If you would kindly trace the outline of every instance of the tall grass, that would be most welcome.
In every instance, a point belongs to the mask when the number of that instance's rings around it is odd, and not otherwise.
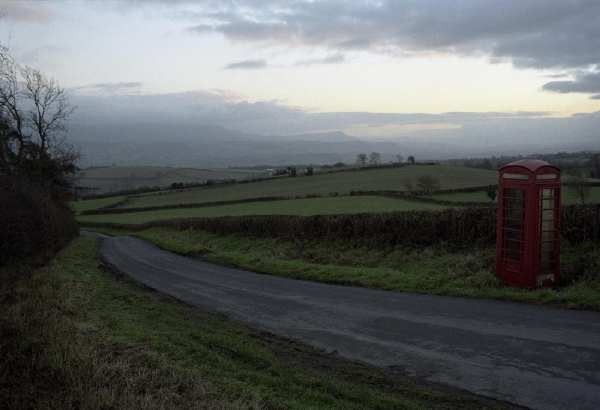
[[[346,361],[303,345],[231,323],[220,317],[208,315],[153,292],[143,291],[118,273],[100,270],[97,255],[98,239],[87,237],[77,239],[46,267],[26,274],[6,270],[0,271],[0,323],[2,359],[0,363],[0,408],[73,409],[104,409],[119,408],[152,409],[227,409],[272,408],[301,409],[311,408],[344,409],[387,408],[500,408],[502,404],[360,364]]]
[[[600,246],[598,242],[588,241],[575,245],[563,242],[561,270],[562,278],[559,289],[544,288],[531,291],[505,285],[500,282],[495,275],[495,247],[490,244],[457,249],[443,242],[433,245],[422,247],[374,244],[362,239],[310,239],[282,240],[274,238],[252,238],[239,235],[219,235],[193,230],[178,231],[165,228],[154,228],[132,234],[150,241],[163,248],[192,257],[199,257],[220,264],[233,264],[247,270],[285,277],[342,285],[359,286],[384,290],[504,300],[577,309],[600,310]]]

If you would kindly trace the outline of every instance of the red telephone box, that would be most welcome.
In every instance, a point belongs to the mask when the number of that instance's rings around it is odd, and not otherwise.
[[[497,248],[496,273],[500,280],[506,283],[526,288],[534,288],[542,286],[557,286],[559,277],[560,209],[560,197],[561,185],[559,168],[539,160],[518,160],[499,169],[497,232]]]

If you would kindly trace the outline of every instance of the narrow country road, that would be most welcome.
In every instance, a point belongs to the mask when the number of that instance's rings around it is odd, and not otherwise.
[[[600,409],[600,314],[596,312],[575,311],[494,301],[409,294],[321,284],[262,275],[214,265],[169,253],[138,239],[129,237],[104,238],[101,248],[102,259],[139,282],[208,311],[221,313],[233,320],[330,351],[336,350],[340,356],[402,371],[408,374],[520,405],[538,409]]]

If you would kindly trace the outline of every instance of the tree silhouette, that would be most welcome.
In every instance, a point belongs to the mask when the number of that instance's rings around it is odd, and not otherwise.
[[[367,163],[368,158],[366,154],[365,153],[361,153],[357,155],[356,163],[363,166]]]
[[[374,165],[378,165],[380,162],[380,154],[376,152],[372,152],[369,157],[369,162]]]
[[[433,192],[440,189],[440,185],[439,180],[430,174],[427,174],[422,176],[417,179],[417,188],[423,192],[431,198]]]

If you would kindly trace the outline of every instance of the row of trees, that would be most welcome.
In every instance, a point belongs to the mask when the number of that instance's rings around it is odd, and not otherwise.
[[[589,174],[592,178],[600,178],[600,154],[588,152],[560,152],[555,154],[532,154],[525,157],[521,155],[511,156],[493,156],[486,158],[473,158],[451,159],[446,162],[451,165],[490,170],[497,170],[503,166],[515,161],[527,158],[532,159],[539,159],[550,163],[558,167],[564,172],[574,170],[582,170]]]
[[[361,153],[357,155],[356,163],[364,167],[366,164],[379,165],[381,162],[381,157],[380,153],[376,152],[372,152],[372,153],[368,155],[364,153]],[[403,156],[399,154],[396,155],[397,164],[402,164],[404,160]],[[411,154],[407,159],[407,163],[414,164],[415,162],[415,157]]]
[[[72,196],[78,151],[66,142],[64,135],[68,119],[75,109],[69,102],[65,90],[38,70],[18,64],[10,53],[7,47],[0,45],[0,245],[1,265],[61,246],[79,231],[66,201]]]

